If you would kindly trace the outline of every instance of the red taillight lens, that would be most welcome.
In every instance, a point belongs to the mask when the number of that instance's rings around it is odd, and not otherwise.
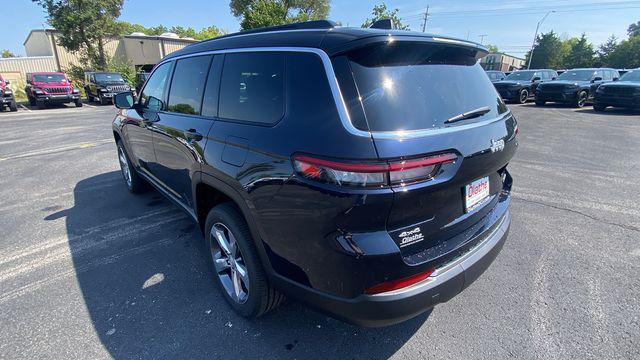
[[[365,293],[370,295],[382,293],[396,290],[404,288],[410,286],[428,278],[436,269],[430,269],[426,271],[405,278],[389,281],[379,284],[373,286],[365,290]]]
[[[352,163],[327,160],[301,155],[294,156],[293,161],[295,169],[300,175],[313,180],[345,186],[366,187],[382,187],[390,185],[402,185],[431,179],[439,167],[444,164],[453,162],[458,158],[453,152],[421,158],[381,163]]]

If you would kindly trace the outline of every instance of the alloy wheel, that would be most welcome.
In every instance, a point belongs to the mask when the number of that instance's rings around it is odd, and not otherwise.
[[[211,229],[210,238],[210,248],[216,273],[227,294],[236,302],[242,304],[247,301],[249,292],[249,276],[247,268],[240,249],[235,237],[228,227],[221,223],[215,223]]]
[[[587,97],[587,93],[583,92],[582,91],[579,95],[578,104],[579,107],[583,107],[586,103]]]
[[[131,188],[132,184],[132,181],[131,174],[127,158],[121,145],[118,149],[118,156],[121,169],[124,178],[126,182],[128,187]]]

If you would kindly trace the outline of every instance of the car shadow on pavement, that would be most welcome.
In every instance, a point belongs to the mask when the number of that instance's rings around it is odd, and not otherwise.
[[[87,339],[97,337],[113,358],[324,358],[387,358],[396,353],[425,324],[430,312],[395,326],[373,329],[355,327],[316,312],[300,304],[291,301],[259,319],[250,321],[236,315],[219,292],[208,267],[202,236],[197,227],[186,215],[155,191],[136,196],[127,191],[119,172],[114,171],[85,179],[77,183],[74,189],[74,207],[47,216],[46,220],[64,217],[78,283],[96,334],[87,334]],[[78,321],[83,321],[84,309],[77,309]]]

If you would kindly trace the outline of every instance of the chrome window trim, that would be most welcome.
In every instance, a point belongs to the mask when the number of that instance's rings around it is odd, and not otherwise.
[[[406,131],[396,131],[374,132],[366,131],[358,129],[352,124],[341,90],[330,59],[326,52],[318,48],[298,47],[250,47],[248,48],[239,48],[204,51],[167,58],[156,65],[156,68],[164,63],[190,57],[232,53],[265,52],[289,52],[312,53],[320,57],[324,67],[325,71],[339,116],[343,126],[348,132],[354,135],[368,137],[375,139],[404,139],[417,138],[449,133],[471,129],[491,124],[502,120],[511,115],[511,111],[490,119],[465,125],[460,125],[435,129],[426,129]],[[304,29],[295,31],[317,31]],[[253,34],[246,34],[242,36],[255,35]],[[286,30],[283,32],[289,32],[292,30]]]

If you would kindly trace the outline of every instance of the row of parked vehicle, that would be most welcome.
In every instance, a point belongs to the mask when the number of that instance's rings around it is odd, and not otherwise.
[[[608,68],[580,68],[560,71],[548,69],[525,70],[515,71],[507,74],[497,71],[487,71],[487,74],[504,100],[522,104],[534,99],[536,105],[543,106],[548,102],[562,103],[579,108],[591,103],[596,111],[603,111],[608,107],[620,107],[634,109],[640,109],[640,69],[632,70],[619,70]]]
[[[59,72],[26,73],[26,83],[25,92],[30,106],[42,109],[55,104],[68,104],[73,103],[77,107],[82,107],[83,103],[81,97],[80,90],[74,86],[65,73]],[[85,72],[84,90],[88,102],[98,102],[102,104],[112,104],[114,95],[121,92],[134,90],[125,80],[121,73],[107,72]],[[11,111],[17,111],[17,105],[13,90],[8,86],[10,82],[4,80],[0,75],[0,112],[6,107]],[[136,91],[146,80],[148,73],[138,73]]]

